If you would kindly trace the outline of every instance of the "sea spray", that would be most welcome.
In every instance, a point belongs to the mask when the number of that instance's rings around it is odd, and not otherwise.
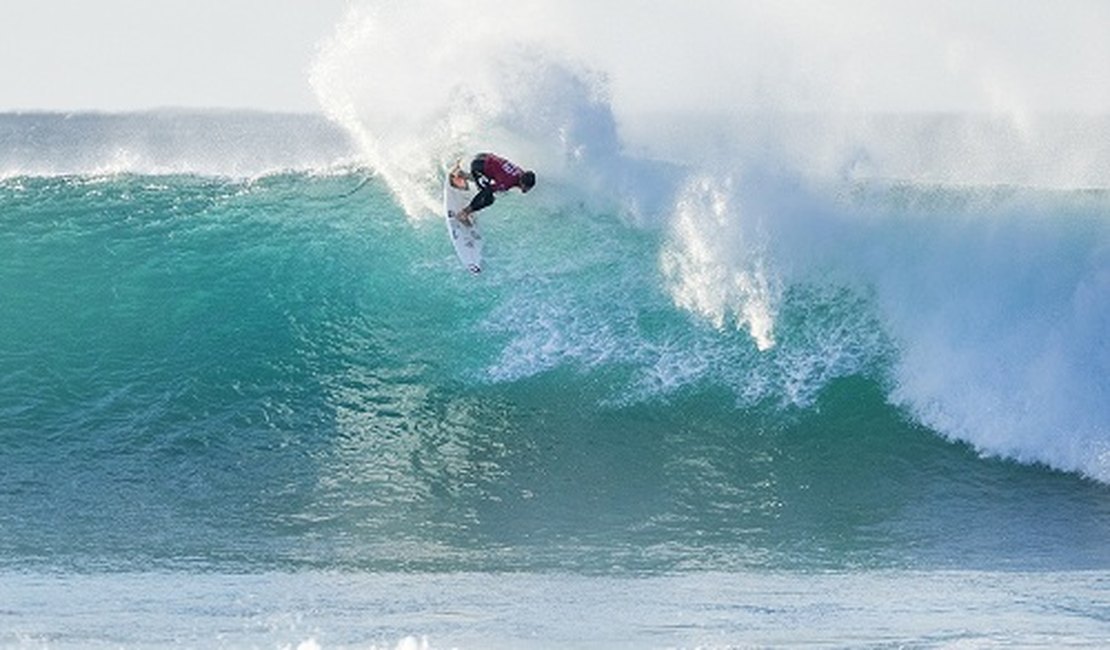
[[[704,315],[718,328],[725,327],[727,317],[731,317],[737,325],[746,327],[760,350],[767,350],[774,345],[774,321],[782,288],[764,264],[765,245],[760,243],[761,234],[757,217],[740,209],[729,177],[722,179],[694,178],[685,189],[677,203],[673,222],[674,242],[662,252],[661,269],[671,284],[671,291],[677,305]]]
[[[389,11],[369,5],[354,5],[332,39],[324,44],[312,70],[311,80],[325,114],[349,131],[368,162],[387,183],[407,214],[414,219],[439,214],[439,186],[443,171],[461,159],[482,151],[497,151],[528,168],[538,169],[540,184],[529,202],[550,207],[584,205],[593,210],[614,210],[636,219],[657,218],[672,180],[665,177],[666,166],[625,156],[610,102],[606,76],[556,48],[538,24],[519,15],[504,22],[473,21],[471,17],[494,5],[447,9],[417,1]],[[424,44],[419,49],[407,46],[413,41]]]

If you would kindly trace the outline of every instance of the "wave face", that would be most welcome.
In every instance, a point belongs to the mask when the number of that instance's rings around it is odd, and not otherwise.
[[[1100,248],[1106,229],[1076,195],[1042,197],[1053,213],[985,222],[964,193],[893,188],[862,200],[868,207],[815,218],[785,250],[768,244],[757,259],[723,257],[726,274],[775,274],[767,342],[752,332],[744,311],[705,306],[741,304],[762,289],[732,283],[725,295],[677,300],[691,290],[674,276],[721,277],[705,256],[731,254],[717,221],[699,249],[681,229],[705,233],[697,219],[656,230],[637,229],[615,214],[577,210],[542,212],[506,196],[485,218],[489,267],[476,279],[459,267],[440,221],[409,221],[380,181],[344,198],[361,177],[292,173],[241,180],[200,176],[22,177],[0,182],[0,462],[0,555],[7,566],[289,568],[384,570],[568,570],[594,572],[848,566],[1093,568],[1107,566],[1105,486],[1038,467],[1048,465],[1107,480],[1096,450],[1105,438],[1105,405],[1096,398],[1105,357],[1096,321],[1105,315]],[[986,459],[936,434],[972,441],[984,454],[1017,458],[1036,466]],[[820,280],[800,281],[809,266],[826,269]],[[873,286],[863,282],[880,266],[890,270]],[[1036,408],[1005,408],[1036,396]],[[905,207],[933,205],[931,217]]]

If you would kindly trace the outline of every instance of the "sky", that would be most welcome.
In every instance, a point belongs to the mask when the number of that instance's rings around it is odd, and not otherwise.
[[[48,110],[53,111],[123,111],[170,107],[195,108],[244,108],[296,112],[318,111],[318,105],[307,79],[319,42],[331,36],[344,13],[347,0],[1,0],[0,5],[0,111]]]
[[[350,60],[345,81],[370,83],[376,90],[391,81],[405,82],[413,47],[435,52],[436,29],[450,29],[448,42],[463,41],[475,45],[516,40],[552,48],[607,75],[617,101],[634,106],[691,108],[706,105],[804,110],[977,110],[981,111],[1110,110],[1109,0],[950,0],[513,0],[514,12],[503,12],[505,1],[370,0],[0,0],[0,110],[119,111],[159,108],[241,108],[298,112],[322,110],[308,78],[321,45],[336,35],[351,5],[372,4],[397,51],[385,51],[389,62],[366,56]],[[483,12],[497,17],[474,24],[472,17]],[[472,21],[456,34],[455,22]],[[363,79],[376,71],[382,80]]]

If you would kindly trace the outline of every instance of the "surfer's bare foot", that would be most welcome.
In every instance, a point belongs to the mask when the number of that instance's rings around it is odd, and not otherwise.
[[[466,226],[473,226],[473,220],[471,212],[468,208],[464,208],[463,210],[456,214],[456,219],[461,223]]]

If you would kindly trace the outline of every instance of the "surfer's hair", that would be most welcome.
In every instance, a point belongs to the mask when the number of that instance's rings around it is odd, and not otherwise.
[[[536,179],[535,173],[532,171],[527,171],[522,174],[520,182],[521,186],[524,191],[528,191],[535,185]]]

